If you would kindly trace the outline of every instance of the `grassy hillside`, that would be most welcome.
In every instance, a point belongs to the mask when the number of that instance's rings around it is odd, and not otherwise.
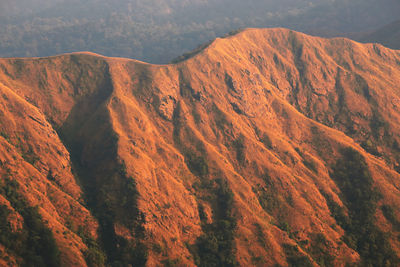
[[[1,220],[0,264],[24,263],[33,257],[39,262],[45,253],[50,253],[49,264],[65,266],[196,266],[343,266],[347,265],[398,266],[400,253],[399,227],[400,187],[399,171],[400,101],[400,52],[378,45],[357,43],[343,38],[323,39],[284,29],[247,29],[229,37],[216,39],[206,47],[174,64],[154,65],[128,59],[111,58],[89,53],[79,53],[45,58],[0,60],[0,212],[6,217]],[[41,244],[30,251],[24,244]]]

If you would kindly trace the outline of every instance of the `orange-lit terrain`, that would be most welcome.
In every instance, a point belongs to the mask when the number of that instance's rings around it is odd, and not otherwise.
[[[101,266],[108,263],[117,266],[163,266],[321,266],[343,266],[357,262],[397,266],[400,249],[400,53],[376,44],[361,44],[345,39],[322,39],[283,29],[249,29],[232,36],[216,40],[203,50],[183,61],[168,65],[152,65],[128,59],[104,57],[88,53],[77,53],[45,58],[21,59],[0,59],[0,173],[1,177],[0,206],[7,211],[8,229],[17,232],[24,228],[24,218],[15,207],[10,187],[31,207],[37,206],[43,225],[51,229],[58,248],[61,266]],[[24,255],[0,242],[0,264],[24,264]]]

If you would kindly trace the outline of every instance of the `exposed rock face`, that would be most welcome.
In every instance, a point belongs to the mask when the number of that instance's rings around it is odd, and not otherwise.
[[[400,138],[400,52],[371,44],[364,45],[345,39],[321,39],[283,29],[249,29],[225,39],[218,39],[190,59],[171,65],[152,65],[128,59],[108,58],[92,54],[82,53],[35,59],[0,59],[0,167],[3,189],[9,181],[17,181],[16,191],[32,206],[37,206],[44,225],[51,229],[60,251],[61,265],[68,266],[101,265],[105,263],[157,266],[161,264],[184,266],[273,266],[277,264],[284,266],[340,266],[356,262],[397,265],[400,254],[399,230],[400,184],[399,164]],[[0,199],[0,206],[7,210],[14,230],[24,223],[7,192]],[[23,262],[23,258],[15,251],[0,246],[2,261]]]

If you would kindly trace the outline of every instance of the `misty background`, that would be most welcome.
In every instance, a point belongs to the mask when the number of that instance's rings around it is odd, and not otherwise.
[[[127,57],[154,63],[166,63],[188,51],[219,36],[223,36],[233,30],[250,27],[284,27],[311,34],[328,37],[337,36],[344,36],[367,42],[371,41],[380,42],[392,48],[400,48],[400,0],[280,0],[115,0],[0,0],[0,57],[18,57],[47,56],[76,51],[90,51],[108,56]]]

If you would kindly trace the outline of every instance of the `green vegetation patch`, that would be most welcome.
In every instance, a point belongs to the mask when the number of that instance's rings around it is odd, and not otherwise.
[[[235,254],[236,254],[236,249],[234,241],[237,221],[233,214],[234,206],[233,194],[225,180],[221,179],[216,179],[213,188],[209,188],[215,192],[215,206],[213,216],[213,221],[211,224],[207,223],[207,217],[202,206],[199,206],[199,212],[202,223],[203,234],[197,239],[195,245],[190,249],[195,259],[196,264],[200,267],[223,266],[238,266]]]
[[[313,265],[310,259],[299,251],[298,247],[293,245],[287,244],[283,244],[283,247],[286,257],[289,267],[312,267]]]
[[[239,137],[235,139],[232,143],[234,149],[236,153],[236,158],[238,162],[242,165],[245,164],[246,160],[245,153],[245,140],[243,135],[240,135]]]
[[[400,231],[400,222],[397,218],[394,211],[393,207],[389,205],[382,205],[381,208],[382,211],[384,216],[392,225],[395,231]]]
[[[262,176],[265,183],[265,186],[258,185],[257,187],[253,187],[253,192],[257,195],[259,202],[261,206],[266,212],[274,217],[278,219],[277,225],[281,230],[285,231],[289,231],[289,226],[286,221],[286,213],[285,213],[293,201],[290,194],[284,195],[275,182],[268,173],[266,170]]]
[[[133,178],[126,176],[125,168],[121,168],[120,172],[112,174],[110,181],[104,184],[99,190],[91,201],[97,200],[97,203],[91,203],[90,206],[94,207],[96,216],[98,218],[100,226],[100,236],[104,249],[107,254],[108,263],[112,266],[145,266],[148,255],[148,248],[142,241],[145,237],[145,232],[144,225],[145,219],[144,214],[137,208],[137,199],[138,193],[136,188],[136,184]],[[135,239],[131,240],[116,234],[114,225],[117,221],[121,223],[133,231],[135,235]],[[87,257],[90,263],[92,255],[96,261],[101,261],[102,259],[96,246],[89,246]],[[118,186],[117,192],[119,192],[118,196],[112,195],[108,189],[112,187],[111,183]],[[126,216],[121,218],[122,214]],[[91,266],[97,266],[95,263]]]
[[[328,248],[332,246],[322,233],[318,233],[313,235],[312,234],[311,241],[312,241],[311,245],[307,251],[313,258],[318,264],[321,267],[325,267],[334,266],[334,264],[335,256],[331,255],[332,254],[327,253]]]
[[[376,225],[375,218],[377,203],[381,196],[377,189],[374,187],[374,183],[365,160],[361,154],[351,148],[342,149],[342,156],[336,163],[331,174],[341,191],[341,197],[343,202],[347,208],[347,215],[342,207],[327,196],[327,202],[332,214],[340,226],[344,229],[345,233],[343,240],[350,247],[354,249],[360,254],[361,258],[360,266],[397,266],[400,262],[392,248],[389,241],[388,235],[380,230]]]
[[[19,231],[14,232],[8,220],[8,216],[11,211],[5,206],[0,206],[0,243],[9,251],[21,259],[20,266],[33,266],[37,267],[42,266],[53,266],[55,267],[60,265],[59,251],[52,233],[43,223],[42,218],[38,211],[37,207],[30,207],[18,191],[18,183],[7,178],[6,178],[1,181],[0,188],[0,194],[4,196],[10,203],[13,208],[23,217],[23,228]]]
[[[202,155],[198,156],[194,153],[188,150],[185,154],[185,162],[191,172],[197,176],[202,177],[203,177],[208,174],[208,165],[206,160]]]

